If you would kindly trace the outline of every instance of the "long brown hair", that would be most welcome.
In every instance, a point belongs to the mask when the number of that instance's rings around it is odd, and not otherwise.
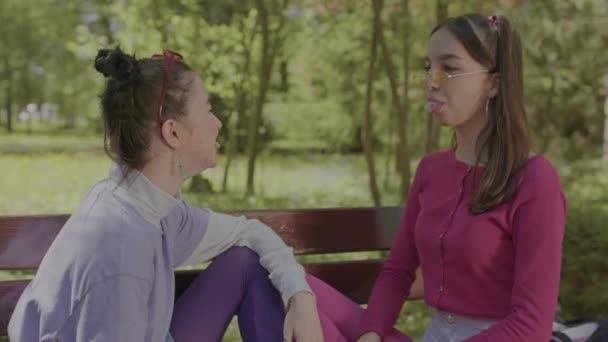
[[[433,29],[432,34],[443,27],[457,38],[472,58],[498,76],[498,93],[489,99],[487,111],[488,121],[481,131],[476,143],[476,167],[483,153],[487,153],[488,158],[486,167],[470,203],[470,211],[475,214],[483,213],[496,207],[511,198],[516,190],[515,174],[526,162],[529,157],[531,145],[523,98],[523,71],[521,42],[519,35],[504,16],[484,16],[477,14],[469,14],[448,19]]]

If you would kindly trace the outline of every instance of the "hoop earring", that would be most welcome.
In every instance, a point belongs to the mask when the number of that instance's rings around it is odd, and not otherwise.
[[[490,117],[489,116],[489,107],[490,97],[488,97],[486,102],[485,109],[486,118]]]

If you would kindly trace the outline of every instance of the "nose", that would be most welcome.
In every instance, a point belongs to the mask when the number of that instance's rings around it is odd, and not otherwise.
[[[213,115],[216,121],[218,128],[218,130],[222,128],[223,126],[223,124],[221,120],[214,114]]]
[[[439,89],[440,85],[438,81],[434,80],[430,73],[429,72],[426,76],[425,83],[426,90],[429,91],[435,90]]]

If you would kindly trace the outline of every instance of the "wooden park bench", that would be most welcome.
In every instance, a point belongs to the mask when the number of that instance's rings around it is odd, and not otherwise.
[[[293,246],[297,255],[309,255],[333,253],[375,251],[385,251],[390,248],[399,225],[402,212],[400,207],[371,208],[315,209],[234,211],[226,212],[258,219],[272,227],[285,241],[288,245]],[[35,270],[57,234],[70,215],[49,215],[47,216],[12,216],[0,217],[0,271]],[[383,264],[383,258],[368,259],[306,263],[305,267],[308,273],[315,275],[360,304],[366,303],[375,280]],[[18,299],[28,282],[27,280],[0,281],[0,336],[5,336],[9,320]],[[199,270],[176,271],[176,296],[180,295],[189,285]],[[418,299],[422,297],[422,288],[421,277],[417,277],[410,299]]]

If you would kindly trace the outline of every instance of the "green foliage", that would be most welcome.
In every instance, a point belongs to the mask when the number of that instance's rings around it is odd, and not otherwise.
[[[570,203],[567,227],[563,248],[564,248],[562,276],[560,294],[560,301],[564,316],[569,318],[582,317],[606,317],[608,313],[608,259],[606,249],[608,245],[608,232],[605,227],[608,220],[608,206],[589,203],[580,198],[571,198]]]
[[[562,314],[565,318],[588,317],[606,317],[608,313],[608,259],[606,252],[608,245],[608,231],[605,226],[608,221],[608,177],[606,171],[607,165],[602,165],[597,162],[582,162],[562,169],[564,186],[568,202],[568,215],[563,250],[562,276],[560,292],[560,302],[562,306]]]
[[[147,56],[166,48],[180,51],[203,79],[216,102],[221,104],[220,116],[225,122],[237,113],[238,100],[245,96],[248,100],[245,110],[237,119],[237,133],[241,150],[259,82],[259,50],[261,35],[256,25],[257,13],[251,1],[186,0],[174,1],[162,0],[104,1],[54,0],[43,2],[28,0],[4,0],[0,8],[1,32],[3,48],[0,54],[0,113],[5,125],[8,102],[14,116],[28,103],[54,102],[58,104],[64,126],[100,130],[97,97],[104,79],[92,69],[92,61],[98,48],[121,44],[125,50],[136,52],[138,56]],[[603,0],[585,0],[573,2],[531,1],[512,9],[502,7],[501,3],[473,0],[449,1],[448,15],[456,15],[471,11],[506,14],[522,34],[525,64],[526,102],[537,150],[576,159],[581,153],[597,156],[603,133],[603,100],[608,89],[608,56],[602,50],[608,43],[605,21],[608,9]],[[287,11],[288,21],[283,33],[279,59],[287,64],[288,92],[279,85],[285,80],[281,70],[275,65],[269,97],[270,106],[265,109],[264,138],[281,140],[281,146],[302,146],[302,141],[332,144],[331,150],[360,150],[360,133],[363,111],[363,96],[370,39],[371,7],[369,2],[310,1],[291,1]],[[408,59],[412,71],[420,70],[429,34],[435,23],[436,2],[432,1],[409,0],[408,31],[411,40]],[[376,147],[390,150],[395,142],[393,130],[395,123],[388,83],[381,58],[377,67],[372,110],[375,119]],[[403,78],[403,0],[386,0],[383,17],[386,41],[401,85]],[[422,110],[424,88],[409,79],[408,84],[410,105],[409,140],[416,155],[421,153],[426,135],[426,115]],[[305,106],[325,117],[324,124],[308,126],[322,129],[305,129],[296,133],[285,125],[275,126],[276,107],[288,108],[299,114]],[[266,0],[269,9],[274,12],[278,8],[276,0]],[[451,133],[443,131],[442,146],[449,144]],[[271,29],[277,26],[276,18],[271,20]],[[328,140],[328,131],[338,132]]]
[[[605,24],[607,10],[605,2],[585,0],[573,2],[547,1],[534,1],[512,14],[522,35],[526,67],[525,78],[527,100],[526,105],[530,118],[531,126],[537,138],[537,148],[542,151],[549,151],[559,153],[571,160],[579,159],[582,155],[597,155],[597,150],[591,147],[600,145],[602,140],[604,115],[603,110],[603,102],[608,92],[608,56],[589,52],[608,46],[608,31]]]
[[[349,114],[343,112],[343,109],[337,104],[328,100],[327,101],[312,103],[280,103],[272,104],[267,110],[266,121],[272,126],[274,134],[273,138],[278,139],[295,142],[319,142],[324,148],[324,150],[335,151],[344,151],[349,149],[352,143],[353,129],[352,121]]]

